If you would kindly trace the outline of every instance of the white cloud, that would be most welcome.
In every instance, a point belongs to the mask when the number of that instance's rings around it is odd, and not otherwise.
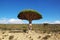
[[[41,23],[50,23],[47,21],[43,22]]]
[[[54,23],[56,24],[60,24],[60,21],[55,21]]]
[[[60,21],[58,20],[56,21],[52,21],[54,22],[46,21],[42,23],[44,23],[55,24],[60,24]]]
[[[0,19],[0,24],[23,24],[23,21],[20,19],[16,19],[12,18],[10,19]]]
[[[10,18],[10,19],[5,18],[1,18],[0,20],[0,24],[24,24],[28,24],[27,20],[26,23],[23,22],[23,20],[19,19]],[[41,22],[43,23],[54,24],[60,24],[60,20],[56,20],[58,21],[52,21],[54,22],[48,21]]]

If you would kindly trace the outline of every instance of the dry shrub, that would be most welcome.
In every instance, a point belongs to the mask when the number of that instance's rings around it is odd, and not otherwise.
[[[23,28],[23,32],[25,32],[26,34],[27,30],[25,26],[21,27]]]
[[[11,36],[9,36],[9,40],[11,40],[15,37],[13,35]]]
[[[2,32],[3,35],[5,32]]]
[[[45,35],[47,36],[43,37],[44,40],[46,40],[51,36],[49,35]]]

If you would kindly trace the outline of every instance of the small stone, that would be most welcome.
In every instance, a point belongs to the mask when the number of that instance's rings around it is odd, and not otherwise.
[[[38,39],[42,37],[40,36],[39,36]]]

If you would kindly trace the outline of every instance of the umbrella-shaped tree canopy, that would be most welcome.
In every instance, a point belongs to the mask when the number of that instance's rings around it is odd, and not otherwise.
[[[18,14],[18,18],[20,19],[27,20],[32,20],[30,21],[35,20],[43,18],[41,17],[43,16],[36,11],[34,10],[24,10],[22,11]]]
[[[32,29],[32,24],[31,24],[33,19],[34,20],[42,19],[42,15],[36,11],[34,10],[24,10],[20,12],[17,17],[20,19],[27,20],[29,21],[29,29]]]

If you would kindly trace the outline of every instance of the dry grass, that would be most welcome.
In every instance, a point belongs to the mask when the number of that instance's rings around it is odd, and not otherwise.
[[[32,28],[34,28],[31,30],[35,30],[47,32],[53,31],[51,32],[56,32],[60,31],[60,24],[33,24]],[[0,24],[0,29],[5,30],[24,30],[22,31],[28,30],[28,24]]]

